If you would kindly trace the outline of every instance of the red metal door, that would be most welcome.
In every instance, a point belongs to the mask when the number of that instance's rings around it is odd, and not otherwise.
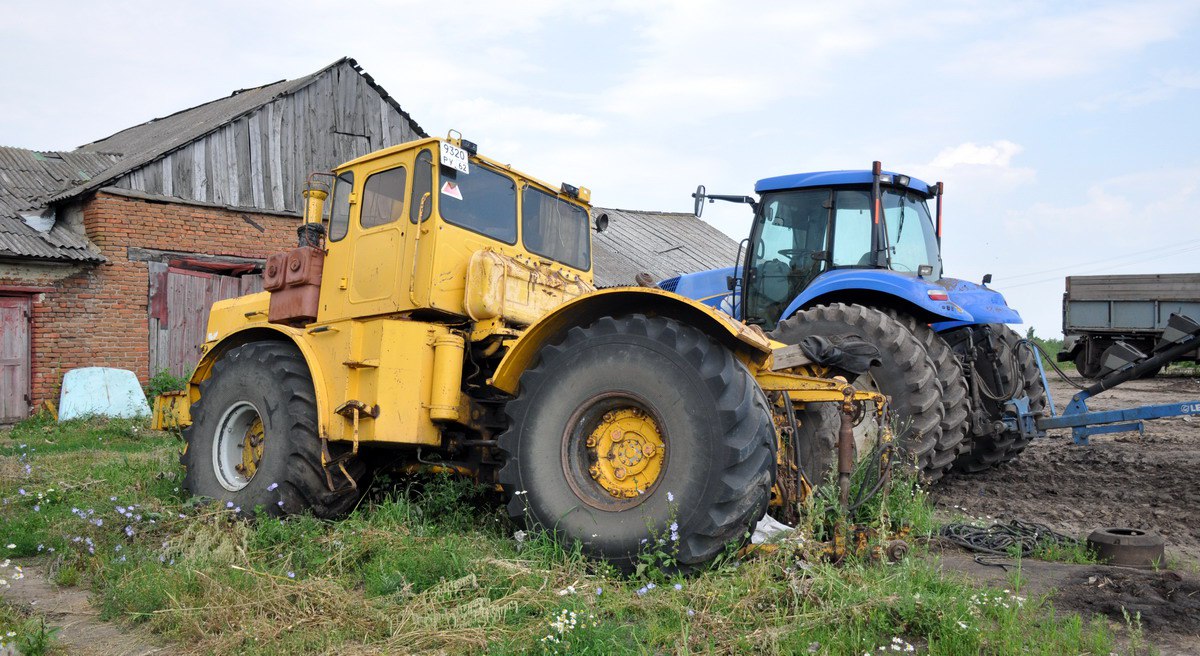
[[[30,299],[26,297],[10,297],[0,296],[0,423],[13,422],[27,417],[30,409]]]

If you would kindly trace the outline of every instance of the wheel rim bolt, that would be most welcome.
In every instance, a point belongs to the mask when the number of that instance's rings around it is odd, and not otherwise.
[[[647,444],[642,447],[642,453],[647,457],[652,457],[656,451],[656,447],[652,444]]]
[[[611,434],[612,440],[615,442],[622,442],[625,438],[624,434],[618,429],[614,429]]]
[[[618,480],[622,480],[626,477],[627,473],[626,469],[622,467],[614,469],[614,477]]]
[[[589,468],[590,475],[593,479],[597,479],[600,477],[601,473],[598,466],[594,465]]]
[[[586,441],[586,446],[589,448],[595,448],[597,444],[597,439],[593,436],[589,435]]]

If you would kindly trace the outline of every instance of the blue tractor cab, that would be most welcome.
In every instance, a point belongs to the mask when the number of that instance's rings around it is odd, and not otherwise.
[[[935,480],[953,466],[974,472],[1015,457],[1033,436],[1022,430],[1017,406],[1036,413],[1044,406],[1044,395],[1031,350],[1020,347],[1021,337],[1005,325],[1023,322],[999,292],[979,284],[943,276],[941,251],[943,183],[928,184],[909,175],[884,170],[878,161],[871,169],[801,173],[761,179],[755,186],[756,197],[707,194],[702,185],[694,195],[696,216],[700,216],[705,203],[717,200],[746,203],[755,211],[748,239],[743,240],[736,263],[724,269],[687,274],[661,282],[659,286],[715,306],[750,324],[758,325],[780,342],[795,343],[807,336],[867,338],[881,348],[885,364],[856,384],[873,386],[893,397],[893,408],[910,422],[909,450],[921,470]]]

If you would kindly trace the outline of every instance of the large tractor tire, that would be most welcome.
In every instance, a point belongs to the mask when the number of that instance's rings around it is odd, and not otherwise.
[[[302,356],[292,344],[272,341],[251,343],[231,349],[214,364],[211,377],[200,385],[200,398],[191,408],[192,424],[183,431],[185,446],[180,460],[185,468],[183,488],[194,495],[211,499],[249,515],[260,508],[273,516],[310,511],[320,518],[332,518],[348,512],[359,499],[367,469],[361,458],[344,460],[345,474],[338,466],[330,467],[334,491],[330,490],[322,463],[313,380]],[[329,443],[330,459],[336,459],[350,448],[347,444]]]
[[[810,485],[816,486],[834,482],[838,464],[837,453],[838,438],[841,424],[841,403],[832,402],[810,403],[804,408],[797,411],[797,434],[795,439],[799,468]]]
[[[989,396],[1024,395],[1029,398],[1029,410],[1036,416],[1040,416],[1046,407],[1045,392],[1033,353],[1029,347],[1019,344],[1022,336],[1003,324],[990,324],[991,328],[997,336],[999,362],[998,373],[1002,390],[988,390],[992,394],[981,394],[983,408],[991,421],[999,420],[1004,411],[1003,402]],[[975,437],[971,450],[956,462],[956,469],[968,473],[977,473],[1011,460],[1026,448],[1031,440],[1023,437],[1016,430],[1003,430]],[[993,380],[992,364],[985,358],[980,358],[976,365],[976,375],[982,382]]]
[[[830,337],[859,337],[879,348],[882,364],[851,382],[858,388],[881,392],[891,398],[891,408],[899,423],[898,445],[905,459],[915,465],[919,472],[931,482],[939,480],[952,463],[953,455],[948,458],[938,451],[944,414],[937,372],[923,344],[903,325],[880,310],[855,304],[833,303],[804,310],[779,323],[770,336],[781,343],[794,344],[811,335]]]
[[[944,413],[941,424],[941,434],[932,458],[934,465],[946,469],[952,467],[954,461],[971,450],[972,442],[970,435],[970,400],[968,383],[961,364],[949,344],[926,324],[918,321],[912,316],[888,309],[888,314],[908,328],[925,348],[934,366],[941,388],[941,400]]]
[[[712,560],[731,542],[741,540],[766,509],[775,474],[775,434],[765,396],[743,364],[728,350],[698,330],[673,320],[636,315],[602,318],[589,326],[571,328],[561,341],[542,347],[537,364],[522,374],[518,396],[505,407],[510,427],[498,439],[507,459],[498,477],[510,497],[509,514],[550,530],[569,542],[579,541],[586,554],[606,560],[625,572],[635,569],[640,551],[671,550],[680,569],[690,569]]]

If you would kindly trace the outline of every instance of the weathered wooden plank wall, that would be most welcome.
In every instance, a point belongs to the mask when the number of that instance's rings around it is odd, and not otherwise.
[[[170,267],[165,263],[151,261],[148,265],[149,277],[149,350],[151,375],[165,369],[176,375],[189,375],[198,361],[200,348],[204,341],[207,318],[212,304],[216,301],[262,291],[262,276],[258,274],[235,277],[206,272],[187,271]]]
[[[241,207],[298,212],[302,211],[302,190],[309,172],[329,170],[334,166],[373,151],[418,138],[410,123],[346,62],[326,72],[308,86],[276,100],[201,139],[123,176],[113,185],[142,192]]]

